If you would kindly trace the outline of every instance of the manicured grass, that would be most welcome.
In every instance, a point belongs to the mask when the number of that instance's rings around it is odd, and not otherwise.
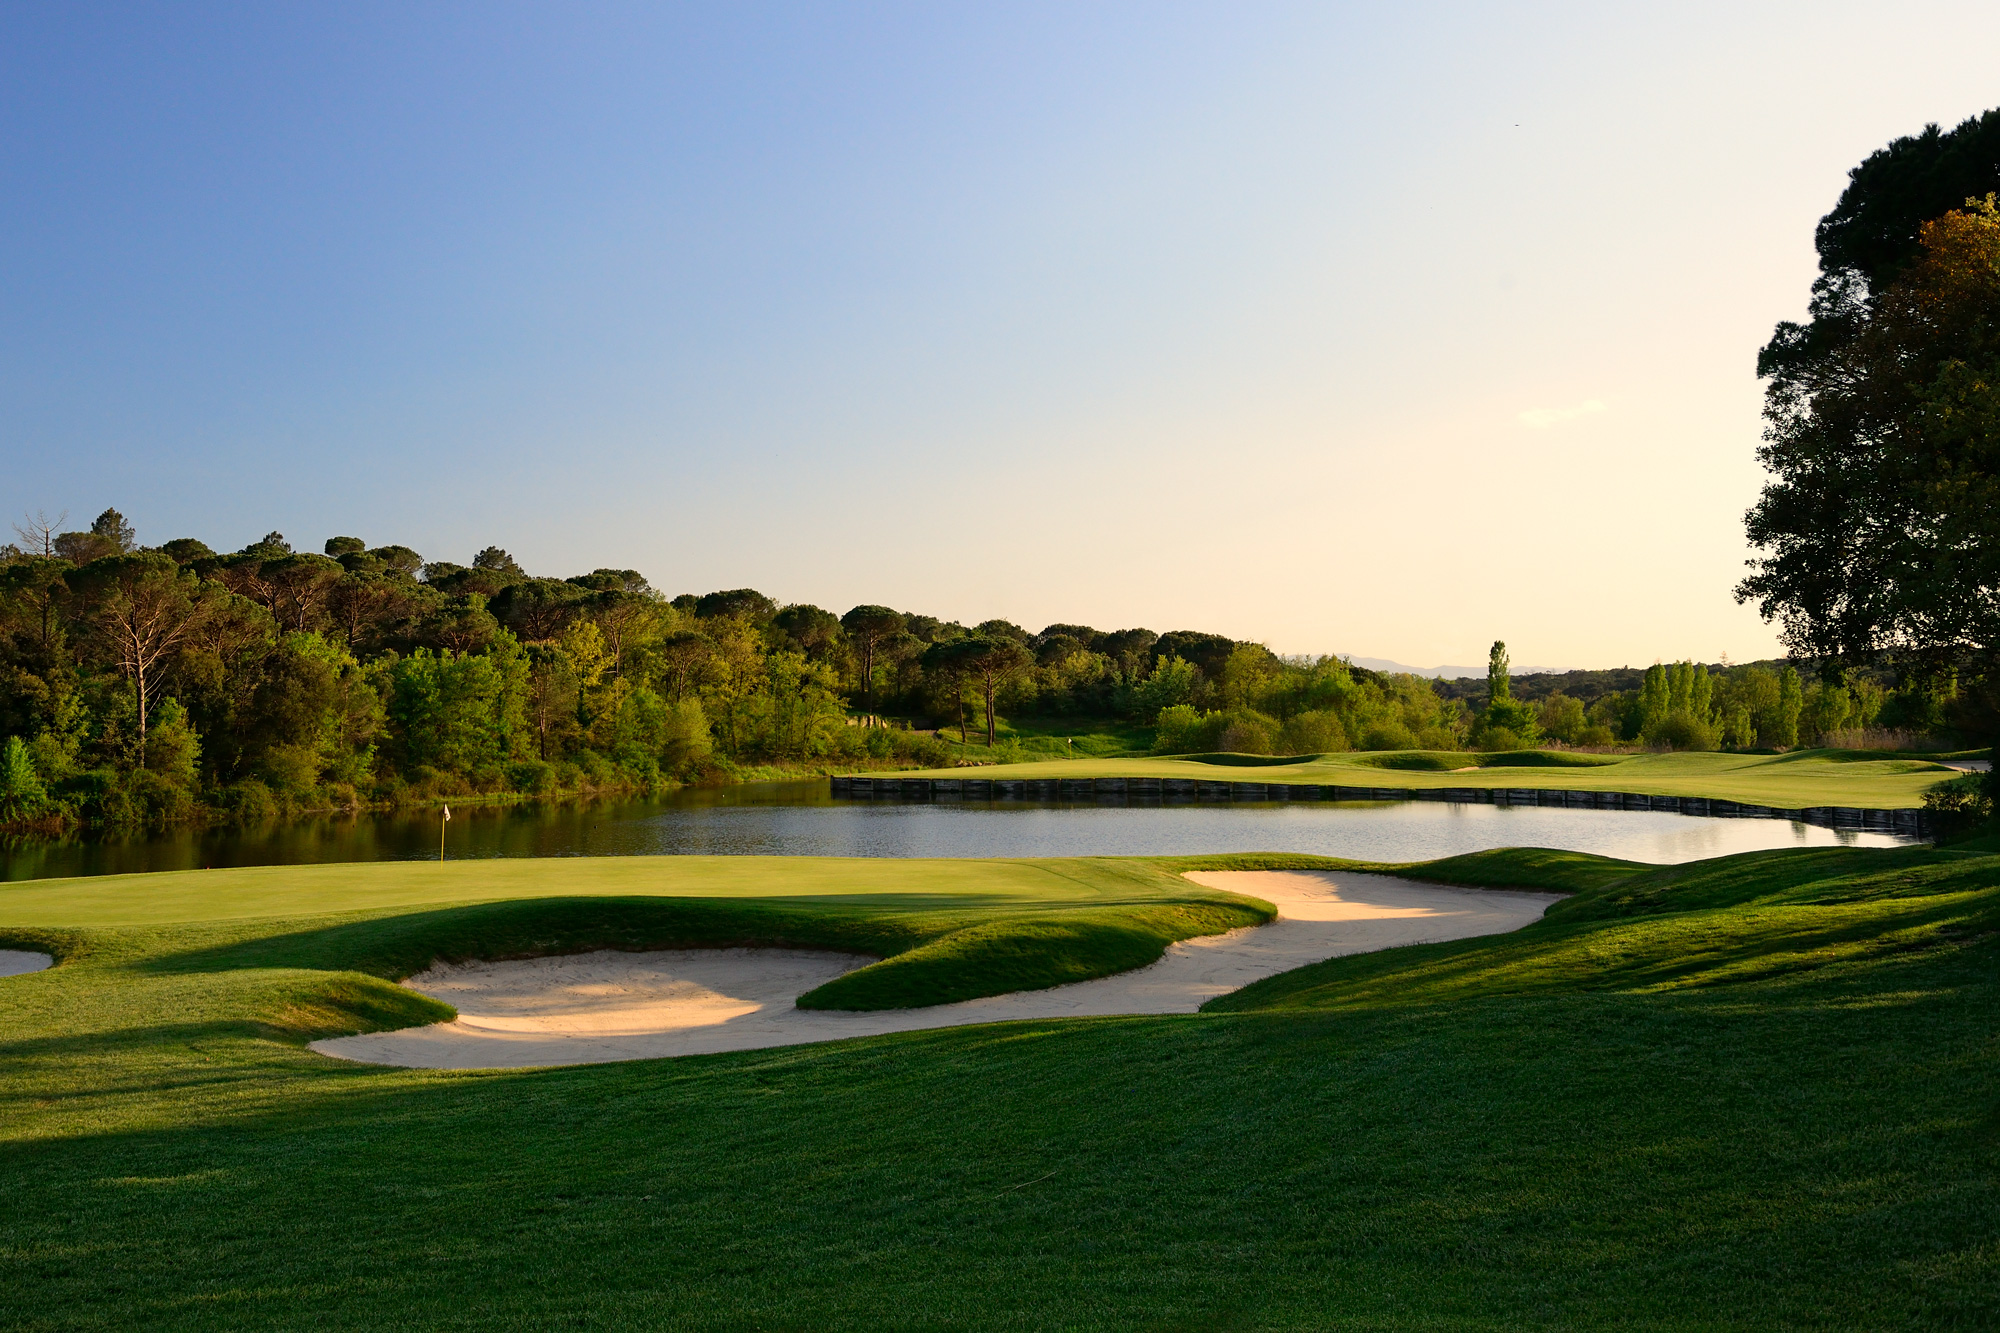
[[[1115,777],[1183,778],[1406,788],[1541,788],[1717,798],[1783,808],[1830,806],[1886,809],[1920,807],[1925,790],[1955,774],[1924,759],[1852,757],[1837,751],[1804,751],[1781,755],[1682,753],[1589,756],[1561,755],[1542,765],[1523,764],[1519,758],[1436,752],[1343,753],[1258,765],[1253,778],[1243,773],[1235,756],[1208,763],[1192,758],[1113,759],[1028,763],[910,773],[901,776],[1005,779]]]
[[[769,1051],[560,1070],[441,1074],[347,1065],[304,1050],[313,1035],[430,1020],[440,1009],[379,979],[440,938],[488,951],[645,935],[644,898],[518,893],[475,907],[416,897],[422,886],[317,889],[359,911],[203,920],[83,898],[65,919],[55,885],[0,891],[0,947],[48,944],[64,956],[55,970],[0,981],[0,1322],[9,1328],[896,1329],[1978,1328],[2000,1321],[2000,855],[1922,849],[1830,849],[1655,868],[1560,852],[1483,852],[1403,873],[1574,892],[1546,921],[1511,935],[1344,959],[1262,983],[1195,1017],[1016,1023]],[[1161,904],[1119,878],[1182,869],[1325,864],[1313,858],[1233,856],[1171,862],[1018,862],[941,886],[939,911],[1050,916]],[[851,931],[888,930],[899,913],[843,888],[722,893],[697,869],[702,894],[655,903]],[[223,886],[224,906],[273,906],[281,889]],[[894,900],[920,918],[920,877]]]
[[[806,1007],[869,1009],[921,1006],[1090,979],[1150,963],[1174,940],[1262,923],[1272,915],[1270,905],[1204,889],[1150,863],[1131,859],[871,861],[857,858],[672,856],[279,866],[38,881],[0,888],[0,934],[66,951],[78,928],[211,923],[313,912],[274,936],[261,928],[197,952],[206,970],[260,965],[273,958],[398,981],[439,959],[496,958],[619,948],[715,947],[749,943],[830,949],[884,957],[801,998]]]

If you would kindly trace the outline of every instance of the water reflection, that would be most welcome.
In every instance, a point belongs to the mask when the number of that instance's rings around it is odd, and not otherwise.
[[[684,791],[647,801],[500,807],[458,807],[445,831],[445,852],[451,858],[666,854],[741,854],[944,857],[1188,854],[1237,851],[1305,852],[1372,860],[1425,859],[1498,846],[1552,846],[1662,864],[1778,847],[1904,845],[1911,839],[1775,820],[1702,818],[1677,814],[1429,802],[1130,806],[1012,802],[953,804],[834,801],[821,781]],[[20,845],[0,850],[0,880],[249,865],[423,859],[439,854],[438,812],[428,810],[344,820],[307,821],[257,828],[175,833],[140,839],[91,839]]]

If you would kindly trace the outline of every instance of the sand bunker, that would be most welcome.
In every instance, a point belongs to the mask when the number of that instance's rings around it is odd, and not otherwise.
[[[34,951],[0,950],[0,978],[25,974],[47,969],[53,966],[54,961],[51,955]]]
[[[1098,980],[921,1009],[857,1013],[799,1010],[795,997],[872,959],[833,953],[759,949],[604,952],[529,960],[436,966],[403,984],[455,1006],[461,1017],[449,1024],[315,1041],[314,1051],[367,1063],[441,1069],[519,1067],[601,1062],[771,1047],[901,1031],[1025,1019],[1194,1012],[1203,1002],[1260,979],[1330,957],[1399,945],[1506,932],[1537,920],[1558,895],[1461,889],[1363,873],[1263,871],[1191,873],[1196,883],[1270,900],[1281,913],[1273,923],[1176,943],[1153,965]]]

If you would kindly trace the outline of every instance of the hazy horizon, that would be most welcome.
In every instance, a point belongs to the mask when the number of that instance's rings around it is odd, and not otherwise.
[[[1729,593],[1747,555],[1739,519],[1759,488],[1757,350],[1777,320],[1801,315],[1814,271],[1813,229],[1861,158],[1890,140],[2000,103],[1988,69],[2000,18],[1990,6],[1740,6],[1615,13],[1592,7],[1113,6],[941,12],[920,7],[352,6],[267,10],[199,4],[163,9],[14,7],[1,16],[0,399],[8,511],[121,509],[149,542],[188,534],[233,549],[277,528],[306,550],[338,532],[459,562],[496,543],[539,572],[635,567],[668,593],[745,586],[834,609],[874,601],[943,616],[1215,630],[1288,652],[1361,651],[1404,663],[1478,663],[1496,637],[1521,661],[1599,664],[1774,656],[1775,636]]]

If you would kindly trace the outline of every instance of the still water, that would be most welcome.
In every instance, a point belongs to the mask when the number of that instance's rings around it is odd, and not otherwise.
[[[1240,851],[1302,852],[1370,860],[1418,860],[1501,846],[1535,846],[1584,851],[1654,863],[1673,863],[1751,850],[1819,846],[1895,846],[1912,840],[1895,835],[1835,830],[1781,820],[1705,818],[1675,814],[1425,802],[1112,806],[1050,802],[914,803],[835,801],[822,781],[681,791],[664,798],[635,802],[458,808],[442,833],[448,858],[672,854],[731,854],[950,857],[1195,854]],[[91,839],[0,847],[0,880],[248,865],[435,858],[439,853],[439,814],[426,811],[121,840]]]

